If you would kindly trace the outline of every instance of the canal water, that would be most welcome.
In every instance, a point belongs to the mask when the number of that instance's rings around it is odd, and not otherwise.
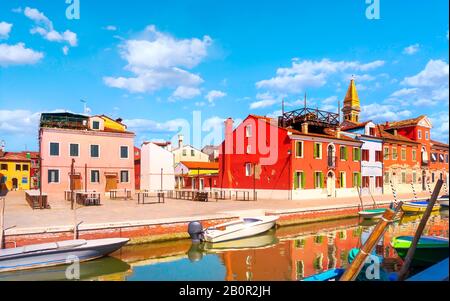
[[[339,220],[278,228],[262,235],[242,240],[210,245],[208,244],[194,245],[188,240],[128,246],[115,253],[110,257],[81,264],[81,280],[133,281],[224,280],[230,281],[237,280],[298,280],[332,268],[348,266],[347,260],[350,249],[361,247],[375,226],[373,221],[361,221],[357,218]],[[399,271],[402,262],[390,244],[391,239],[400,235],[413,235],[420,221],[421,215],[405,216],[405,217],[388,228],[375,251],[384,258],[382,266],[386,272]],[[0,280],[66,280],[66,267],[56,267],[54,268],[0,275]],[[423,234],[449,238],[449,224],[448,211],[442,211],[432,215]]]

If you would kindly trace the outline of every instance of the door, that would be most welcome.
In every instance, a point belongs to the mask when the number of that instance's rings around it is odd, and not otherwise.
[[[204,179],[200,179],[199,182],[200,183],[199,188],[201,191],[204,190]]]
[[[193,178],[192,181],[192,189],[195,190],[196,188],[196,179]]]
[[[376,178],[373,176],[370,177],[369,186],[369,190],[372,195],[375,191],[376,182]]]
[[[71,177],[71,181],[73,181],[73,189],[76,190],[82,190],[82,182],[81,175],[72,175]]]
[[[116,189],[117,189],[117,176],[115,175],[107,175],[106,178],[106,184],[105,191],[108,192],[111,190]]]
[[[327,194],[329,197],[334,196],[335,192],[335,176],[333,172],[329,172],[327,178]]]
[[[12,181],[12,188],[13,190],[17,190],[18,188],[18,180],[17,178],[13,178]]]

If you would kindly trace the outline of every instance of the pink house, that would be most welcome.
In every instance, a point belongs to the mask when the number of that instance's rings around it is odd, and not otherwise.
[[[87,190],[105,193],[113,189],[128,189],[134,191],[135,186],[134,171],[134,133],[128,132],[120,120],[114,120],[106,116],[96,116],[90,117],[68,113],[42,114],[39,134],[40,144],[40,153],[42,160],[42,192],[48,194],[50,198],[63,198],[65,190],[70,190],[70,182],[72,177],[75,190]],[[71,177],[71,164],[74,159],[74,172]]]

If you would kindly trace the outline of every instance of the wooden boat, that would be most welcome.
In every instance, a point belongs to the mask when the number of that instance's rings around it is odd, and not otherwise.
[[[340,277],[344,274],[345,270],[346,269],[338,268],[334,268],[321,273],[316,274],[305,278],[301,281],[334,281],[339,280]]]
[[[408,281],[448,281],[449,279],[449,259],[447,256],[447,258],[418,273],[407,279],[405,280]]]
[[[375,209],[369,209],[358,212],[359,216],[366,219],[372,219],[379,218],[383,215],[386,210],[385,208],[379,208]]]
[[[438,201],[442,208],[443,207],[448,208],[449,206],[449,195],[444,195],[439,198],[438,197]]]
[[[14,271],[53,266],[68,264],[72,264],[75,257],[81,262],[87,261],[103,257],[119,249],[130,240],[126,238],[107,238],[109,239],[85,240],[72,240],[41,244],[30,245],[22,247],[0,250],[0,272]]]
[[[275,235],[275,230],[270,230],[265,233],[245,238],[235,240],[218,242],[206,242],[203,246],[203,250],[209,252],[218,252],[231,251],[251,249],[259,249],[268,248],[273,246],[279,242]]]
[[[424,213],[428,205],[428,201],[417,201],[415,202],[405,202],[402,206],[402,210],[406,213]],[[440,205],[436,203],[433,207],[432,211],[437,211],[440,209]]]
[[[412,264],[414,266],[429,266],[438,262],[448,257],[449,255],[449,242],[448,238],[444,238],[427,236],[422,236],[419,240],[413,259]],[[394,248],[399,256],[404,260],[413,240],[413,236],[400,236],[394,238],[391,243]]]
[[[263,216],[259,217],[243,218],[236,221],[229,222],[212,227],[206,229],[203,234],[204,240],[207,242],[214,242],[212,243],[220,242],[248,237],[263,233],[271,229],[275,224],[278,219],[278,216]]]

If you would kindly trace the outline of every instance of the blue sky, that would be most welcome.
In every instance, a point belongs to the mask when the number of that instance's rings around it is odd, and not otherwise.
[[[276,116],[280,111],[282,98],[286,103],[286,110],[302,105],[305,91],[310,106],[336,111],[338,102],[343,100],[351,75],[355,76],[362,106],[362,118],[378,122],[415,117],[427,113],[434,125],[432,138],[448,142],[448,75],[448,0],[422,1],[380,0],[380,20],[367,19],[365,0],[293,1],[139,1],[80,0],[80,19],[69,20],[66,16],[67,5],[64,0],[44,1],[0,0],[0,140],[6,140],[7,150],[37,149],[37,126],[40,112],[63,110],[80,113],[84,111],[80,99],[85,99],[91,114],[104,114],[122,118],[137,135],[136,146],[144,140],[172,139],[178,131],[186,133],[187,124],[192,126],[194,110],[201,113],[201,131],[191,128],[187,140],[197,146],[214,136],[216,143],[220,141],[220,127],[224,118],[231,117],[240,121],[249,114]],[[193,142],[193,132],[202,132],[202,137]]]

